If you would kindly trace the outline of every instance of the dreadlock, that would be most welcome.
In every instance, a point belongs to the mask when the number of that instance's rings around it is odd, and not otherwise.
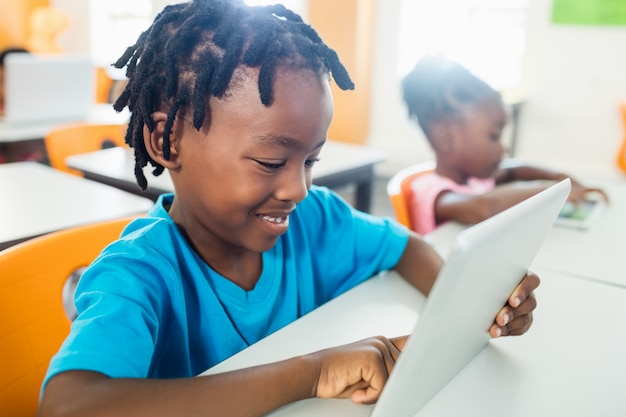
[[[142,169],[149,163],[154,167],[153,174],[160,175],[165,169],[148,155],[143,139],[143,125],[152,132],[155,127],[151,117],[154,112],[165,108],[168,112],[163,137],[164,158],[169,159],[170,135],[175,118],[180,110],[191,110],[194,127],[199,130],[203,125],[208,109],[208,96],[222,97],[226,93],[236,68],[243,65],[259,69],[258,84],[260,99],[265,106],[271,105],[274,78],[277,67],[300,68],[310,69],[322,75],[330,73],[341,89],[353,89],[354,85],[336,53],[324,43],[313,28],[303,22],[300,16],[280,5],[250,7],[239,0],[195,0],[167,6],[156,17],[151,27],[141,34],[135,44],[129,47],[113,66],[126,69],[129,82],[113,106],[119,112],[126,106],[132,112],[125,140],[135,151],[135,174],[138,184],[144,191],[148,186]]]
[[[458,116],[462,107],[469,104],[475,104],[487,99],[499,99],[499,93],[483,81],[459,64],[437,55],[427,55],[420,59],[410,73],[406,75],[402,81],[403,99],[408,109],[409,117],[417,122],[426,136],[430,140],[431,129],[434,123],[446,118],[453,118]]]

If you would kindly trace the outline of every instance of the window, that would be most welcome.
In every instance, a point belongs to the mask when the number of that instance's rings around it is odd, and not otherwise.
[[[300,15],[302,19],[306,21],[307,15],[306,10],[308,5],[307,0],[250,0],[245,0],[245,3],[251,6],[264,5],[269,5],[279,3],[283,4],[287,8],[291,10]],[[314,0],[308,0],[309,1],[316,1]]]
[[[518,88],[521,80],[522,59],[525,45],[525,32],[527,0],[401,0],[401,12],[398,66],[399,76],[403,76],[411,70],[419,57],[427,53],[441,53],[460,63],[498,90],[509,90]]]
[[[89,5],[90,21],[91,50],[92,58],[97,65],[107,67],[118,59],[128,46],[130,46],[149,25],[151,21],[152,5],[152,0],[91,0]]]

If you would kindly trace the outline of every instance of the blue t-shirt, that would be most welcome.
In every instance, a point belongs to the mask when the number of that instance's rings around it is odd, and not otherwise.
[[[308,195],[291,215],[289,228],[272,249],[262,254],[263,270],[254,289],[246,291],[217,273],[192,249],[166,211],[174,196],[170,194],[162,196],[149,214],[130,223],[123,232],[121,238],[106,247],[80,279],[75,299],[78,316],[72,325],[70,334],[51,362],[44,384],[55,374],[70,370],[91,370],[113,377],[168,378],[194,376],[286,325],[379,272],[393,267],[401,257],[408,240],[408,231],[392,220],[375,217],[355,210],[329,189],[312,186]]]

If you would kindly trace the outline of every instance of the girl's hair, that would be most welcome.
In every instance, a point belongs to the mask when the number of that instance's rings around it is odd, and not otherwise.
[[[461,108],[466,105],[473,104],[489,99],[500,99],[499,93],[483,81],[459,64],[439,55],[426,55],[419,60],[411,72],[406,75],[402,82],[403,99],[408,109],[409,117],[417,122],[429,140],[433,124],[441,120],[458,116]]]
[[[127,67],[126,74],[129,80],[125,89],[113,105],[118,112],[128,105],[131,115],[125,141],[135,149],[135,176],[140,187],[145,190],[148,184],[142,170],[149,162],[154,168],[153,175],[160,175],[165,168],[150,158],[143,141],[143,125],[153,132],[155,126],[150,116],[159,109],[168,112],[163,138],[164,157],[169,159],[170,133],[177,113],[181,110],[190,110],[194,126],[199,131],[208,113],[208,96],[223,97],[232,83],[234,70],[241,66],[259,68],[258,84],[260,100],[266,107],[272,104],[274,79],[277,68],[309,69],[323,77],[331,73],[340,89],[353,89],[354,85],[336,53],[324,43],[313,28],[303,22],[300,16],[281,5],[249,7],[240,0],[194,0],[189,2],[167,6],[155,19],[152,25],[140,35],[135,45],[129,47],[114,65],[118,68]]]

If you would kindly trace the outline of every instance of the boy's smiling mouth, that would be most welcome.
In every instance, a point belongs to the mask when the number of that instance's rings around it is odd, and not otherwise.
[[[278,217],[274,217],[266,215],[259,215],[260,218],[267,221],[274,223],[284,223],[284,222],[288,223],[288,215]]]
[[[284,214],[279,216],[263,214],[257,214],[257,217],[261,219],[264,223],[270,230],[272,234],[280,235],[284,234],[287,230],[289,226],[289,214]]]

